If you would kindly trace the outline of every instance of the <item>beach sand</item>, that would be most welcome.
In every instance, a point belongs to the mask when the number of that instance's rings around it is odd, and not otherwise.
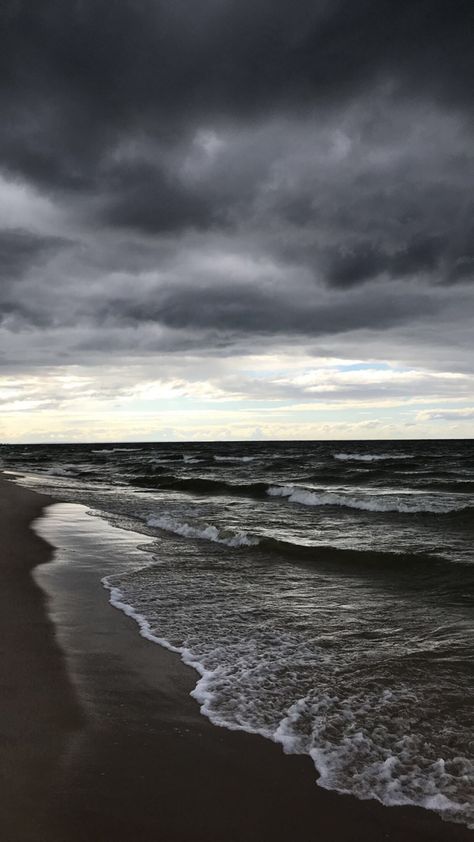
[[[189,695],[196,682],[196,674],[174,654],[140,637],[135,623],[107,604],[108,595],[90,565],[72,557],[67,564],[59,551],[54,562],[38,569],[52,558],[52,548],[30,528],[51,500],[0,478],[0,512],[2,543],[0,566],[0,768],[2,795],[0,802],[0,841],[7,842],[216,842],[300,840],[347,842],[380,840],[473,842],[473,833],[462,826],[446,823],[434,814],[417,808],[389,807],[317,788],[315,768],[308,757],[285,756],[279,746],[260,737],[215,727],[199,713],[198,705]]]

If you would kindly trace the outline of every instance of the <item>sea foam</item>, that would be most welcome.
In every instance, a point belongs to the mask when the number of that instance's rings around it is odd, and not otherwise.
[[[292,620],[285,610],[285,599],[275,602],[268,597],[274,592],[265,568],[250,590],[246,583],[255,569],[253,564],[242,579],[240,566],[210,568],[195,565],[194,556],[184,557],[177,567],[175,559],[136,573],[108,577],[102,582],[110,592],[110,602],[136,621],[142,636],[180,654],[183,661],[197,671],[199,678],[192,694],[200,706],[201,712],[217,726],[258,734],[280,744],[286,753],[310,755],[319,773],[318,784],[324,788],[352,794],[362,799],[375,798],[387,805],[413,804],[435,811],[452,820],[470,823],[474,818],[467,794],[474,767],[463,751],[466,736],[452,718],[452,700],[439,698],[435,683],[415,670],[411,687],[395,671],[385,672],[385,642],[376,638],[362,660],[357,638],[345,627],[304,627],[309,618],[303,606],[309,607],[306,574],[301,572],[302,611]],[[384,639],[391,631],[390,654],[396,663],[408,647],[418,651],[410,631],[399,639],[399,624],[404,608],[394,608],[393,623],[384,629]],[[322,578],[318,584],[318,610],[334,602],[333,583]],[[377,601],[368,587],[366,611],[378,611]],[[413,611],[414,629],[424,617],[422,605]],[[443,727],[450,734],[448,743],[443,737]],[[418,712],[421,707],[427,713],[421,721]],[[456,698],[456,688],[444,688]],[[249,618],[259,619],[249,626]]]

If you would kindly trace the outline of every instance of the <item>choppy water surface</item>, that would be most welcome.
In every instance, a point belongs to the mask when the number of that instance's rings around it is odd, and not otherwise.
[[[155,538],[148,565],[107,579],[113,603],[134,616],[145,635],[179,651],[201,674],[194,693],[203,710],[216,724],[257,732],[282,743],[286,751],[310,754],[320,775],[318,784],[364,798],[375,797],[388,804],[418,804],[463,823],[474,824],[473,641],[474,446],[468,442],[304,443],[2,447],[3,467],[22,471],[28,484],[86,504],[113,522]]]

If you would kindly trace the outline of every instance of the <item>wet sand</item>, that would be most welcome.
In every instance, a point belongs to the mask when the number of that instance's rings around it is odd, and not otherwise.
[[[58,550],[51,564],[52,547],[29,526],[51,500],[0,479],[0,518],[3,541],[0,562],[0,770],[2,789],[0,805],[0,839],[4,842],[193,842],[255,842],[263,840],[350,842],[373,840],[473,842],[474,836],[466,828],[444,822],[433,813],[415,808],[392,808],[319,789],[315,783],[316,773],[309,757],[284,756],[280,747],[260,737],[217,728],[200,715],[198,706],[189,695],[197,676],[172,653],[139,637],[135,623],[108,605],[108,593],[100,586],[96,559],[116,550],[108,527],[100,539],[98,521],[88,526],[79,508],[67,503],[52,507],[41,532],[56,530]]]

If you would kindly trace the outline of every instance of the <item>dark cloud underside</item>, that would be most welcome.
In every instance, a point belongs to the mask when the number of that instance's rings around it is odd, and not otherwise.
[[[119,346],[115,329],[148,330],[151,323],[180,334],[182,345],[197,343],[200,331],[215,337],[216,346],[247,337],[339,335],[358,330],[386,331],[445,318],[464,320],[473,272],[472,142],[473,5],[461,0],[203,0],[197,4],[180,0],[4,0],[0,12],[2,47],[0,54],[0,172],[7,183],[38,193],[55,207],[62,231],[39,219],[34,230],[10,222],[7,207],[0,232],[1,324],[10,331],[84,329],[76,344]]]
[[[42,237],[23,230],[10,229],[8,230],[0,230],[0,282],[5,285],[17,278],[21,278],[26,271],[46,260],[48,256],[67,244],[58,237]]]
[[[260,119],[262,114],[290,110],[298,112],[314,104],[330,107],[380,80],[391,81],[400,95],[422,95],[469,109],[472,104],[473,52],[470,48],[472,3],[431,0],[408,2],[347,0],[343,2],[260,0],[205,0],[197,4],[148,0],[42,0],[41,4],[9,0],[2,4],[2,52],[0,63],[2,86],[2,108],[8,119],[3,131],[2,150],[5,161],[13,168],[43,182],[71,188],[89,187],[110,147],[123,133],[150,132],[169,143],[203,121]]]

